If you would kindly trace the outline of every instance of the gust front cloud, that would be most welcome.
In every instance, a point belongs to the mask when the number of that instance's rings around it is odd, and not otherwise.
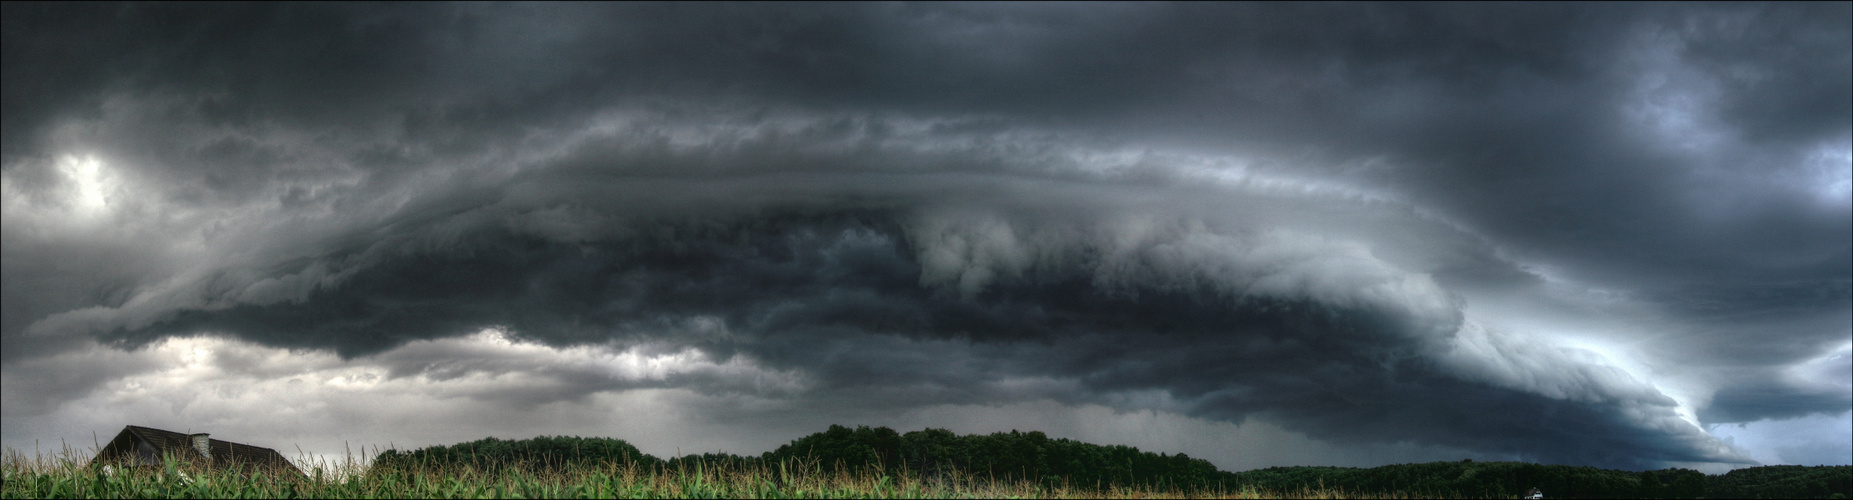
[[[263,223],[234,238],[252,244],[286,240],[290,249],[214,248],[207,264],[181,271],[115,305],[53,314],[32,325],[29,335],[88,335],[130,348],[168,337],[218,333],[279,347],[326,349],[350,358],[493,328],[549,345],[655,345],[802,375],[805,387],[687,384],[705,391],[777,391],[786,398],[867,393],[859,404],[904,407],[1045,399],[1128,408],[1144,405],[1231,422],[1262,415],[1310,435],[1383,442],[1417,441],[1559,461],[1641,467],[1661,462],[1717,462],[1735,458],[1675,413],[1676,402],[1615,367],[1515,332],[1489,331],[1464,318],[1461,297],[1435,276],[1524,276],[1477,238],[1395,202],[1293,180],[1205,174],[1143,158],[1126,165],[1091,165],[1060,141],[1017,141],[1016,146],[1062,154],[934,147],[932,132],[892,132],[877,143],[867,130],[905,128],[876,121],[824,118],[672,142],[690,127],[644,122],[624,127],[657,131],[640,137],[616,131],[576,138],[563,153],[493,177],[403,187],[402,203],[386,216],[335,210],[327,230]],[[507,399],[574,398],[630,387],[589,381],[552,390],[516,390]],[[1465,263],[1434,259],[1435,250],[1483,257]],[[1573,427],[1539,425],[1545,415]]]
[[[8,416],[53,412],[60,405],[156,369],[147,359],[107,351],[168,352],[177,341],[229,353],[214,359],[259,386],[292,374],[363,370],[407,394],[428,388],[434,406],[588,407],[664,390],[707,398],[778,401],[837,415],[1052,402],[1074,408],[1150,409],[1226,424],[1263,423],[1335,443],[1412,444],[1483,455],[1637,469],[1668,465],[1749,463],[1705,430],[1714,424],[1845,414],[1849,218],[1844,185],[1847,9],[761,6],[692,11],[670,6],[270,7],[195,9],[133,5],[112,11],[8,5],[4,174],[5,317]],[[17,374],[55,371],[53,359],[122,359],[113,368],[32,379]],[[237,352],[298,352],[328,366],[265,359],[227,365]],[[54,64],[62,57],[100,61],[93,71]],[[1827,111],[1792,103],[1791,95],[1821,96]]]

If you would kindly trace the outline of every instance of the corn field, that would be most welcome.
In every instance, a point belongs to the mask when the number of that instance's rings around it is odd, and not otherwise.
[[[1188,491],[1156,488],[1054,486],[1028,481],[1000,481],[956,475],[930,478],[875,472],[829,471],[815,463],[784,463],[776,467],[665,469],[609,464],[597,467],[571,467],[561,470],[516,467],[490,472],[464,467],[374,470],[352,457],[326,464],[299,458],[304,476],[287,473],[242,473],[231,470],[205,470],[169,460],[163,466],[123,469],[91,466],[87,458],[67,451],[60,455],[30,457],[8,450],[0,466],[4,479],[0,498],[1356,498],[1337,491],[1318,489],[1289,492],[1257,491],[1235,485],[1219,490]]]

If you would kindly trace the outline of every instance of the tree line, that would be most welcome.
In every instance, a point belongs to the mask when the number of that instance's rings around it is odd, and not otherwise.
[[[1097,445],[1066,439],[1052,439],[1040,432],[1003,432],[984,435],[957,435],[943,428],[900,433],[885,427],[848,427],[833,425],[827,431],[805,436],[758,456],[711,453],[663,459],[643,453],[620,439],[546,436],[523,440],[488,439],[409,451],[387,450],[375,459],[375,469],[470,466],[488,472],[507,467],[554,468],[615,465],[691,470],[697,467],[745,468],[803,464],[834,471],[916,475],[926,478],[962,477],[981,480],[1026,481],[1075,488],[1149,486],[1191,490],[1207,489],[1288,492],[1325,489],[1363,495],[1396,493],[1427,496],[1513,497],[1537,486],[1551,498],[1845,498],[1853,495],[1853,466],[1772,466],[1741,469],[1717,476],[1680,468],[1635,472],[1588,467],[1510,462],[1441,462],[1390,465],[1371,468],[1325,467],[1277,467],[1239,472],[1220,471],[1207,461],[1180,454],[1152,453],[1121,445]]]

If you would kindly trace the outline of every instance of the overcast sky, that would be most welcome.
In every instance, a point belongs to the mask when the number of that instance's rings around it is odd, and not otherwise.
[[[1853,8],[1848,4],[645,4],[4,4],[1,365],[5,447],[88,446],[133,423],[321,456],[353,449],[551,435],[616,436],[659,456],[708,451],[756,454],[835,423],[984,432],[1016,430],[1202,457],[1229,471],[1280,465],[1368,465],[1468,458],[1638,469],[1853,463]]]

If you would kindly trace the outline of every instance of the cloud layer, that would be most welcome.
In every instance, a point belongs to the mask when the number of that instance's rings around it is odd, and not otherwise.
[[[1316,439],[1383,450],[1406,444],[1492,456],[1624,468],[1750,462],[1707,427],[1852,412],[1843,353],[1853,342],[1849,46],[1847,6],[1518,7],[1083,5],[1049,6],[493,6],[71,7],[9,4],[5,13],[4,352],[8,420],[46,414],[160,366],[158,359],[74,369],[50,360],[205,341],[210,350],[290,349],[327,366],[271,355],[238,361],[256,386],[353,365],[454,410],[560,406],[667,391],[851,416],[1050,401],[1067,408],[1150,409],[1201,421],[1272,426]],[[778,412],[744,403],[705,410],[746,419]],[[453,395],[444,383],[474,376],[496,381]]]

